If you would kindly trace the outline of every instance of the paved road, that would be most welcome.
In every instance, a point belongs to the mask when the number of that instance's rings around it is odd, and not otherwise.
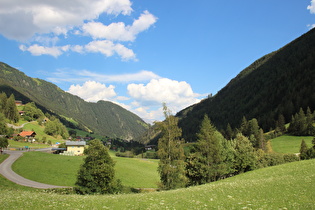
[[[9,151],[8,149],[5,153],[10,155],[7,159],[0,164],[0,174],[1,174],[9,180],[16,183],[20,185],[36,188],[44,189],[53,188],[69,188],[65,186],[58,186],[46,184],[41,183],[30,180],[23,177],[17,174],[13,171],[11,167],[14,162],[21,156],[24,151]],[[45,149],[40,149],[43,150]]]

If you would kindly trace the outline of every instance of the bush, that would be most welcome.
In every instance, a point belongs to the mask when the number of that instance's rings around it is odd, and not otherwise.
[[[285,163],[297,161],[301,160],[300,159],[297,155],[293,154],[284,154],[283,157]]]
[[[157,152],[153,151],[148,151],[143,154],[143,158],[152,159],[158,159],[159,158]]]
[[[285,163],[284,159],[283,154],[277,153],[266,153],[265,156],[265,160],[267,164],[267,166],[273,166]]]
[[[133,158],[134,156],[134,155],[131,151],[127,151],[125,152],[117,152],[115,155],[118,157],[122,157]]]

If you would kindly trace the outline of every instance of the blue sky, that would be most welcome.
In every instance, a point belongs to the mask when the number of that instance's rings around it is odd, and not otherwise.
[[[239,1],[197,0],[141,0],[74,0],[70,1],[58,0],[0,0],[0,60],[22,71],[28,76],[42,79],[52,82],[62,89],[91,102],[102,100],[113,101],[150,122],[163,119],[162,106],[163,101],[175,113],[188,106],[198,102],[209,94],[215,94],[243,69],[262,56],[282,47],[314,27],[315,21],[315,0],[243,0]]]

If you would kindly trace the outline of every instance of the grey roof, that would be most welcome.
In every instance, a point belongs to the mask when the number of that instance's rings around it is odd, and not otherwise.
[[[86,142],[84,141],[66,141],[66,146],[85,146],[86,144]]]

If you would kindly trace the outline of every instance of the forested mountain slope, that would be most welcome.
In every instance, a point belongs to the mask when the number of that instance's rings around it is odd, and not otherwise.
[[[25,103],[33,100],[41,109],[52,112],[69,120],[81,128],[94,132],[101,135],[106,135],[110,137],[117,137],[125,139],[133,139],[143,133],[146,129],[146,123],[136,115],[113,103],[106,101],[100,101],[96,103],[89,103],[80,98],[62,90],[55,85],[46,81],[29,77],[22,72],[9,66],[9,65],[0,62],[0,92],[2,91],[7,93],[7,95],[14,94],[17,100],[21,100]]]
[[[259,122],[261,127],[266,131],[275,127],[275,122],[281,113],[285,118],[286,122],[290,121],[292,115],[298,112],[300,107],[305,110],[309,106],[313,111],[315,108],[315,28],[306,33],[277,51],[271,53],[262,57],[241,72],[213,97],[204,100],[197,104],[183,110],[176,115],[181,118],[179,124],[183,131],[184,138],[188,141],[195,139],[195,133],[198,131],[200,123],[206,113],[218,129],[226,129],[228,122],[233,128],[238,127],[244,115],[247,119],[256,118]]]

